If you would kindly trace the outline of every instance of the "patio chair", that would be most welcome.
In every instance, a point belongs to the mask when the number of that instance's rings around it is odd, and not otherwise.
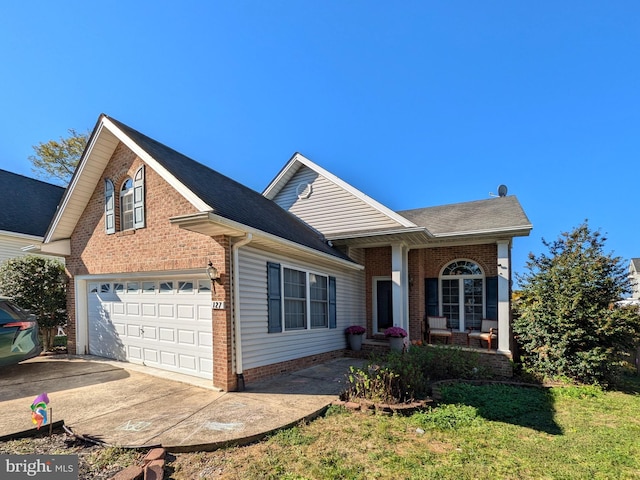
[[[452,329],[448,328],[447,321],[447,317],[441,316],[427,316],[428,330],[427,332],[428,336],[428,343],[431,344],[432,342],[432,337],[445,337],[446,344],[450,342],[449,341],[452,336]]]
[[[492,342],[495,339],[497,339],[498,327],[498,320],[493,320],[483,319],[481,323],[481,327],[480,331],[472,331],[468,333],[467,338],[467,346],[470,346],[470,339],[477,339],[481,341],[486,341],[488,345],[488,350],[491,350]]]

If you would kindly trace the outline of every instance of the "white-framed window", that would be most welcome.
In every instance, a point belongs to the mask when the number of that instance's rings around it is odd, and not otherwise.
[[[482,319],[485,317],[485,276],[480,265],[470,260],[461,259],[449,263],[442,271],[440,277],[440,302],[442,315],[447,317],[449,326],[453,329],[463,331],[467,329],[480,329]]]
[[[310,328],[328,328],[328,276],[320,275],[313,273],[308,273],[309,285],[310,322]]]
[[[301,330],[336,328],[335,277],[317,272],[303,270],[274,263],[267,263],[268,315],[268,331],[272,333]]]
[[[120,226],[122,231],[133,229],[134,221],[134,203],[133,199],[134,195],[133,186],[133,181],[131,178],[127,178],[123,183],[120,192]]]
[[[307,324],[307,273],[305,272],[287,268],[283,268],[283,282],[284,300],[283,305],[285,322],[284,323],[285,330],[292,330],[307,329]]]
[[[135,173],[133,178],[128,177],[122,182],[118,198],[118,205],[116,205],[114,183],[109,179],[105,179],[105,189],[104,193],[105,211],[105,230],[108,235],[116,232],[116,211],[118,206],[119,210],[119,230],[121,231],[142,228],[145,226],[145,207],[144,166],[141,166]]]

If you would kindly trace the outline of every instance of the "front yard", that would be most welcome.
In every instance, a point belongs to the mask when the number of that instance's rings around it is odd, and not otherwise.
[[[338,406],[330,407],[326,414],[312,422],[284,430],[259,443],[211,452],[168,454],[164,478],[177,480],[214,479],[433,479],[583,479],[640,479],[640,376],[629,370],[619,388],[605,391],[593,386],[560,385],[549,388],[493,383],[441,382],[438,389],[439,405],[406,416],[374,414],[372,410],[355,412]],[[80,479],[109,479],[115,472],[139,460],[142,454],[119,449],[82,446],[78,441],[59,435],[51,439],[27,439],[0,443],[0,453],[77,453],[80,457]],[[371,376],[358,381],[374,400],[384,391],[407,391],[406,384],[391,382],[383,369],[374,369]],[[429,371],[435,374],[442,356],[426,358],[420,354],[418,360],[430,362]],[[452,362],[449,356],[446,365],[456,364],[464,371],[469,366],[462,362]],[[411,379],[412,369],[404,376]],[[391,389],[378,387],[391,384]]]
[[[178,454],[170,465],[172,478],[177,480],[203,478],[256,479],[473,479],[481,478],[504,479],[576,479],[587,478],[610,479],[640,479],[640,377],[632,377],[625,390],[604,392],[592,387],[555,387],[548,390],[499,385],[468,386],[443,388],[443,403],[432,411],[417,413],[409,417],[369,415],[332,407],[324,418],[279,433],[267,440],[255,445],[208,453]]]

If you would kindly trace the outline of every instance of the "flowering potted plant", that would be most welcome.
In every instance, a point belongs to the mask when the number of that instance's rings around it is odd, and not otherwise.
[[[384,331],[384,335],[389,338],[390,344],[390,349],[402,352],[404,349],[404,338],[407,337],[407,331],[400,327],[394,326],[388,328]]]
[[[350,349],[356,351],[361,350],[362,344],[363,334],[367,331],[364,327],[357,325],[353,325],[346,328],[345,332],[347,335]]]

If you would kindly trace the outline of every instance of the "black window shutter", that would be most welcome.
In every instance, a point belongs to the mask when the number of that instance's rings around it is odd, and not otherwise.
[[[438,288],[439,282],[438,278],[425,278],[426,302],[426,311],[428,316],[439,316],[439,299]]]
[[[486,285],[486,300],[485,298],[486,306],[486,318],[496,320],[498,319],[498,276],[494,277],[489,277],[485,279]]]
[[[329,276],[329,289],[328,293],[329,303],[329,328],[337,328],[337,314],[336,291],[336,278]]]
[[[281,301],[281,295],[280,264],[277,263],[267,262],[267,282],[268,304],[268,333],[276,333],[282,331],[282,323],[281,318],[282,314]]]

